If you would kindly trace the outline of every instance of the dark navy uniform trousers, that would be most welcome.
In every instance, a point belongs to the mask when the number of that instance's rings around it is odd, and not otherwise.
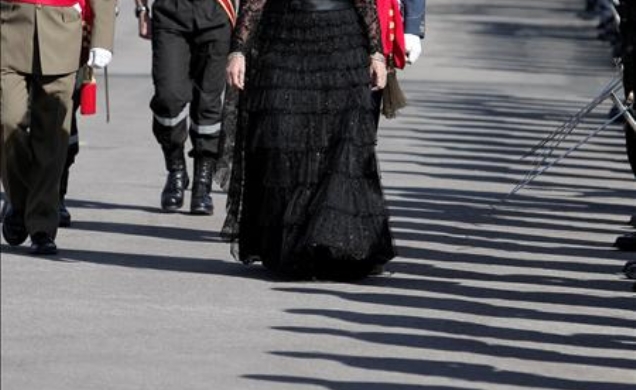
[[[189,134],[192,145],[191,156],[217,157],[223,92],[225,84],[225,68],[230,45],[232,27],[227,15],[221,6],[214,0],[155,0],[152,9],[152,74],[155,92],[150,104],[153,114],[153,133],[165,152],[172,153],[180,153]]]

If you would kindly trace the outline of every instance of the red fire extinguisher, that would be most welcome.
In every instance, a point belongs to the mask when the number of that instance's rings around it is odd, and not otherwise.
[[[82,80],[80,92],[80,113],[83,115],[93,115],[96,113],[97,99],[97,84],[92,67],[85,65],[82,71]]]
[[[83,115],[93,115],[96,113],[97,99],[97,84],[94,76],[94,72],[92,67],[85,65],[88,58],[88,53],[90,46],[90,42],[93,19],[93,14],[89,2],[85,0],[80,0],[79,3],[82,9],[83,34],[82,41],[82,52],[80,62],[82,64],[81,75],[80,98],[80,113]]]

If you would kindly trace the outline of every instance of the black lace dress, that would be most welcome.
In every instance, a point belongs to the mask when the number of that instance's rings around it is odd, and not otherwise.
[[[280,0],[243,0],[233,42],[233,51],[243,52],[247,58],[246,88],[244,92],[229,91],[226,99],[225,138],[225,165],[231,167],[228,192],[227,216],[222,235],[238,244],[233,253],[243,262],[262,261],[267,268],[295,277],[305,278],[348,279],[366,276],[375,266],[385,263],[395,256],[375,153],[376,136],[370,89],[369,55],[382,50],[374,0],[351,0],[354,6],[346,10],[308,12],[290,5],[281,6]]]

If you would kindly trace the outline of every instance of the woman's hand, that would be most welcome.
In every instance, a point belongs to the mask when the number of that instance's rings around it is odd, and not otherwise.
[[[138,32],[140,37],[144,39],[151,39],[152,37],[150,16],[148,11],[143,11],[139,14],[138,23]]]
[[[371,60],[370,69],[372,84],[372,89],[374,91],[383,89],[385,87],[387,79],[387,70],[385,60],[383,55],[379,53],[374,53],[376,54],[371,55]]]
[[[234,52],[229,55],[229,57],[226,69],[227,83],[232,87],[238,88],[240,90],[244,89],[246,66],[245,56],[239,52]]]

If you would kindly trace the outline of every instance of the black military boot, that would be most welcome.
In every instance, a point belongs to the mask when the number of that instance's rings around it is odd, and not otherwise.
[[[164,150],[164,155],[166,163],[166,168],[168,171],[168,175],[161,196],[161,209],[168,212],[173,212],[179,209],[183,206],[184,196],[185,191],[189,185],[189,181],[184,154],[182,150],[168,152]]]
[[[14,246],[22,244],[28,236],[28,232],[25,226],[24,221],[23,214],[13,209],[10,204],[8,207],[5,200],[5,206],[3,209],[3,215],[2,234],[9,245]]]
[[[194,164],[194,173],[191,202],[191,213],[195,215],[213,215],[213,204],[211,195],[212,177],[216,164],[215,158],[202,156],[203,157],[195,157]]]

